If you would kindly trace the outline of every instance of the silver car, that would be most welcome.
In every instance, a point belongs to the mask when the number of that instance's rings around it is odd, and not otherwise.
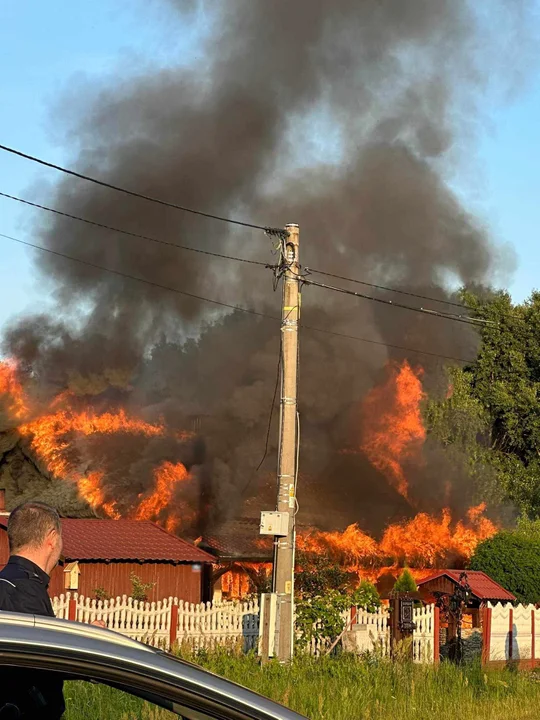
[[[97,627],[59,619],[12,613],[0,613],[0,665],[56,671],[70,677],[106,684],[142,698],[187,720],[301,720],[302,716],[255,693],[164,652],[130,639],[118,633]]]

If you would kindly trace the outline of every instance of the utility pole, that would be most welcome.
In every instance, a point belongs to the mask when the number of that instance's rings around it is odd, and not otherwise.
[[[280,440],[279,444],[277,512],[288,514],[287,536],[275,537],[273,585],[273,592],[277,593],[277,610],[276,655],[282,663],[290,660],[293,654],[295,530],[298,430],[297,403],[298,337],[298,324],[300,313],[299,227],[295,224],[285,226],[289,236],[284,240],[282,262],[285,267],[282,302],[281,341],[281,361]]]

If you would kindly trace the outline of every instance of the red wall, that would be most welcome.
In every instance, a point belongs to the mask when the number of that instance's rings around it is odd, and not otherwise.
[[[202,601],[202,585],[203,571],[201,565],[197,571],[192,564],[175,564],[164,562],[106,562],[80,561],[79,566],[80,571],[78,592],[86,597],[94,597],[96,588],[102,588],[109,594],[113,596],[131,595],[132,589],[130,578],[132,572],[145,583],[155,583],[148,593],[148,600],[153,601],[172,596],[190,602],[197,603]],[[52,572],[49,594],[55,596],[65,592],[63,567],[59,566]]]

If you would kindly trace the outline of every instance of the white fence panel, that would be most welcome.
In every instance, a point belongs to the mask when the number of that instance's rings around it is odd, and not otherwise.
[[[523,660],[530,660],[532,656],[532,614],[535,609],[533,605],[519,605],[513,608],[512,627],[512,661]]]
[[[525,605],[521,604],[513,607],[509,604],[498,603],[494,605],[487,604],[492,610],[489,661],[512,661],[531,660],[533,652],[533,616],[534,622],[535,653],[537,658],[540,639],[540,611],[535,609],[534,605]]]
[[[220,645],[241,646],[246,652],[256,648],[258,644],[259,634],[259,604],[257,599],[249,602],[228,603],[224,602],[201,604],[179,603],[178,615],[177,642],[181,644],[188,644],[195,649],[205,648],[210,649]]]
[[[494,605],[487,605],[492,609],[491,624],[490,650],[489,657],[489,661],[506,661],[509,657],[509,615],[511,606],[498,603]]]
[[[58,618],[69,619],[70,600],[74,600],[74,619],[83,623],[102,622],[107,628],[156,647],[170,647],[171,636],[180,644],[188,644],[195,649],[212,648],[218,645],[241,646],[246,652],[257,647],[259,633],[259,600],[241,603],[230,602],[191,604],[171,597],[155,602],[136,601],[126,595],[106,600],[98,600],[80,595],[68,593],[52,599],[53,610]],[[171,620],[176,617],[177,625],[171,630]]]
[[[376,650],[386,657],[390,655],[390,637],[389,614],[387,608],[380,608],[377,612],[371,613],[362,608],[357,608],[355,624],[361,628],[365,637],[365,650],[371,651]]]
[[[436,609],[434,604],[413,609],[413,622],[417,625],[413,632],[413,661],[419,663],[433,663],[435,659],[435,643],[439,641],[435,636],[435,619]]]
[[[68,592],[52,599],[52,605],[55,616],[62,619],[68,619],[69,603],[72,595]]]

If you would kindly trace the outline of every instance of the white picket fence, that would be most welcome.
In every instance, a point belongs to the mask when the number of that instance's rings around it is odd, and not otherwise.
[[[155,602],[138,601],[126,595],[108,600],[98,600],[69,592],[51,600],[56,617],[87,623],[102,621],[107,628],[157,647],[170,648],[172,644],[188,645],[195,649],[210,649],[220,646],[240,647],[246,652],[257,648],[259,639],[259,603],[257,599],[246,602],[221,602],[193,604],[171,597]],[[381,608],[375,613],[368,612],[361,608],[355,608],[342,614],[345,628],[352,625],[361,631],[362,638],[360,651],[376,651],[385,656],[390,656],[390,638],[389,615],[387,608]],[[415,662],[430,663],[435,661],[435,607],[431,605],[414,609],[413,619],[417,626],[413,634],[413,658]],[[316,656],[325,652],[331,646],[331,639],[312,639],[308,649],[309,653]]]
[[[390,624],[390,617],[387,608],[381,608],[373,614],[358,607],[353,613],[355,632],[359,634],[356,639],[357,651],[363,652],[368,651],[376,651],[384,657],[389,657],[391,653]],[[434,663],[438,657],[438,649],[437,624],[436,620],[437,610],[433,604],[421,607],[414,607],[413,612],[413,621],[416,625],[412,637],[412,647],[413,661],[419,663]]]
[[[361,608],[354,608],[342,615],[346,630],[349,628],[354,637],[350,644],[356,653],[375,652],[385,657],[389,657],[391,653],[391,643],[390,616],[387,608],[382,607],[376,612],[369,612]],[[438,612],[434,604],[413,609],[413,621],[416,625],[412,638],[412,651],[413,661],[417,663],[434,663],[438,658],[438,638],[436,617]],[[331,645],[331,641],[327,639],[313,640],[312,640],[308,651],[313,655],[322,655]]]
[[[413,658],[414,662],[423,663],[433,663],[438,655],[436,651],[439,641],[436,619],[437,610],[434,604],[413,609],[413,621],[416,625],[413,635]]]
[[[101,621],[110,629],[157,647],[169,648],[174,643],[191,645],[194,649],[212,648],[218,645],[242,646],[246,652],[257,646],[259,634],[259,606],[257,600],[241,603],[229,602],[193,604],[171,597],[155,602],[138,601],[126,596],[103,600],[88,598],[77,594],[65,593],[51,600],[56,617],[87,623]]]

